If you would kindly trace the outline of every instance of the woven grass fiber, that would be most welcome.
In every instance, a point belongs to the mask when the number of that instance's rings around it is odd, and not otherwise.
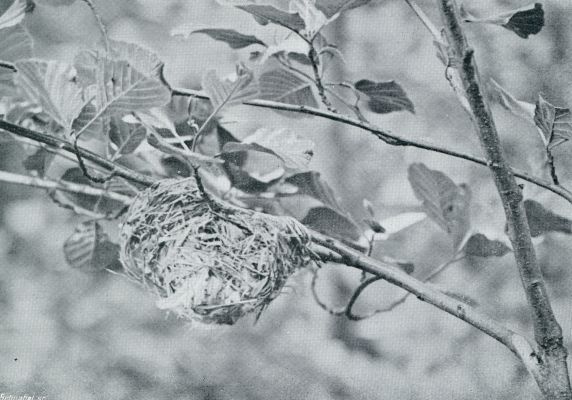
[[[121,260],[128,276],[133,277],[159,296],[158,307],[171,311],[186,319],[214,324],[234,324],[239,318],[254,312],[258,317],[268,304],[279,295],[290,275],[309,264],[313,257],[307,246],[310,240],[307,230],[297,221],[288,217],[278,217],[236,207],[206,195],[198,188],[195,178],[164,180],[141,192],[134,200],[121,224]]]

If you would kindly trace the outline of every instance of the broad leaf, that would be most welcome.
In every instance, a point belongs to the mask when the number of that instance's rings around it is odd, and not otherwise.
[[[102,213],[110,213],[119,211],[125,206],[123,203],[103,197],[78,193],[73,193],[61,192],[60,198],[66,200],[72,204],[86,210]],[[102,185],[96,184],[92,182],[85,176],[80,168],[75,167],[67,170],[60,179],[64,181],[84,185],[102,188]]]
[[[130,124],[123,122],[119,117],[112,117],[110,121],[109,139],[112,145],[113,143],[112,154],[120,155],[118,154],[124,155],[132,153],[145,141],[147,132],[144,126],[137,124]]]
[[[55,157],[55,154],[46,150],[42,148],[36,151],[35,153],[27,157],[23,162],[24,168],[28,171],[35,171],[40,177],[44,176],[47,169]]]
[[[78,134],[82,133],[102,116],[120,115],[138,111],[144,111],[167,104],[170,100],[170,91],[160,80],[146,76],[132,67],[128,62],[99,59],[97,70],[97,89],[94,101],[96,112],[86,125],[82,126]]]
[[[544,11],[541,3],[537,3],[494,16],[483,18],[478,18],[465,12],[465,22],[470,22],[487,23],[501,26],[516,33],[519,37],[527,39],[529,35],[538,34],[544,26]]]
[[[79,114],[85,103],[83,99],[81,87],[75,82],[75,72],[69,65],[53,61],[26,60],[16,62],[17,73],[15,81],[29,100],[41,106],[43,110],[61,126],[68,131],[71,129],[73,121]]]
[[[412,113],[415,113],[414,105],[408,97],[402,87],[394,81],[376,82],[365,79],[355,82],[355,88],[360,92],[364,94],[368,97],[367,101],[367,105],[370,110],[376,113],[388,113],[396,111],[406,110]]]
[[[307,195],[318,200],[329,207],[340,211],[342,210],[333,191],[326,181],[322,179],[320,173],[313,171],[309,171],[307,172],[299,173],[291,176],[286,179],[286,183],[293,185],[298,188],[297,194],[302,195]]]
[[[478,233],[471,236],[466,243],[464,247],[464,251],[467,256],[488,257],[501,257],[511,251],[510,247],[501,241],[488,239],[485,235]]]
[[[172,30],[170,35],[180,35],[187,38],[192,34],[204,34],[215,40],[224,42],[229,45],[233,49],[241,49],[253,45],[257,45],[266,46],[266,44],[255,36],[243,34],[232,29],[206,28],[198,29],[194,29],[190,26],[182,26]]]
[[[28,6],[26,0],[14,0],[12,4],[0,15],[0,29],[7,28],[19,24],[23,19]]]
[[[414,225],[425,219],[427,216],[427,214],[420,212],[405,212],[407,213],[398,214],[394,216],[384,219],[379,222],[381,226],[385,229],[385,233],[389,235],[397,233]]]
[[[360,239],[361,235],[358,227],[351,219],[348,215],[345,215],[337,210],[326,206],[311,208],[301,222],[305,225],[315,230],[334,237],[342,239],[356,241]]]
[[[260,97],[263,99],[302,106],[317,107],[318,103],[312,89],[312,82],[303,79],[294,73],[284,69],[276,69],[262,73],[259,79]]]
[[[337,14],[352,9],[366,5],[372,1],[370,0],[316,0],[316,7],[324,13],[328,18],[332,18]]]
[[[554,213],[543,206],[539,203],[530,199],[524,200],[524,205],[530,228],[531,234],[534,238],[548,232],[557,232],[571,234],[572,232],[572,221],[569,219]]]
[[[225,79],[220,79],[214,70],[206,72],[202,80],[202,85],[203,89],[209,96],[214,108],[217,109],[223,105],[228,106],[238,105],[244,102],[258,97],[259,92],[252,72],[244,68],[239,68],[236,79],[235,80]]]
[[[269,5],[238,5],[236,7],[253,15],[258,23],[265,25],[269,23],[273,23],[284,27],[295,32],[301,32],[305,27],[304,21],[299,14],[286,12]]]
[[[549,150],[564,142],[572,139],[572,116],[570,109],[557,107],[549,103],[540,94],[535,109],[534,122],[543,135],[545,144],[546,144]]]
[[[67,261],[71,267],[77,269],[88,272],[97,272],[103,270],[116,261],[119,257],[119,246],[111,242],[108,237],[103,231],[102,227],[96,221],[88,221],[77,226],[73,234],[64,242],[64,253]]]
[[[31,58],[33,51],[33,46],[31,37],[24,27],[18,24],[14,26],[6,28],[0,30],[0,60],[4,61],[13,62],[24,59]]]
[[[429,169],[422,163],[411,164],[408,170],[408,175],[409,181],[417,198],[422,201],[426,214],[452,236],[455,248],[462,242],[470,226],[470,190],[464,185],[457,186],[447,175],[439,171]]]

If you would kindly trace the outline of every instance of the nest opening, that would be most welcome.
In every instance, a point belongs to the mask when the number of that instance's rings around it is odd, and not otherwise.
[[[289,276],[312,261],[312,253],[307,247],[310,241],[308,231],[297,221],[288,217],[278,217],[240,208],[206,196],[198,187],[194,177],[177,180],[164,180],[143,191],[137,196],[127,212],[121,225],[121,260],[127,275],[142,283],[160,297],[157,303],[158,307],[169,310],[186,319],[215,324],[233,324],[244,315],[254,312],[259,316],[269,303],[279,295]]]

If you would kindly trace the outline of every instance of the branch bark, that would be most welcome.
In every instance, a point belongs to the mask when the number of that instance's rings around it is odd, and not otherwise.
[[[305,106],[301,106],[265,100],[252,100],[243,103],[246,105],[256,107],[311,115],[358,128],[369,132],[387,144],[395,146],[413,147],[439,153],[478,164],[484,166],[491,166],[490,162],[483,158],[475,156],[441,146],[421,140],[409,139],[382,129],[372,124],[368,123],[340,114]],[[546,180],[531,176],[527,172],[511,168],[513,175],[519,178],[550,191],[572,204],[572,193],[561,186],[557,186]],[[208,95],[201,91],[181,88],[173,88],[171,94],[180,96],[193,97],[200,99],[209,100]]]
[[[469,104],[474,126],[480,141],[504,207],[508,225],[509,234],[522,282],[532,314],[535,339],[539,350],[535,355],[538,359],[537,371],[533,374],[542,392],[547,399],[572,399],[572,393],[566,360],[567,350],[563,344],[562,330],[553,313],[531,238],[529,226],[523,204],[521,190],[517,184],[512,170],[507,164],[490,109],[484,97],[473,49],[469,46],[462,27],[459,8],[455,0],[438,0],[449,48],[450,64],[456,67],[462,82],[462,87]]]

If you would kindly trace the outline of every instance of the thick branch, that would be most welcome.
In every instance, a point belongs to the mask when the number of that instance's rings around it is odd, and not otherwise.
[[[269,109],[293,112],[311,115],[352,126],[369,132],[373,134],[379,139],[390,145],[399,146],[408,146],[444,154],[453,157],[469,161],[484,166],[492,165],[485,159],[420,140],[409,139],[381,129],[371,124],[343,115],[315,108],[288,104],[264,100],[252,100],[244,103],[246,105]],[[554,193],[566,200],[572,204],[572,193],[561,186],[554,185],[550,182],[536,177],[531,176],[527,173],[513,168],[512,171],[515,176]],[[179,96],[188,96],[208,100],[208,95],[201,91],[189,89],[175,88],[172,93]]]
[[[458,6],[454,0],[439,0],[440,9],[449,46],[450,65],[458,65],[458,70],[470,108],[474,125],[485,153],[505,210],[510,238],[528,302],[532,312],[535,338],[541,350],[540,359],[544,361],[540,371],[544,379],[537,380],[542,392],[550,399],[571,399],[572,395],[566,362],[567,350],[563,345],[562,330],[553,313],[531,238],[530,231],[522,200],[522,193],[506,160],[503,151],[491,112],[485,100],[476,63],[474,57],[474,51],[469,47],[461,25],[461,20]]]

